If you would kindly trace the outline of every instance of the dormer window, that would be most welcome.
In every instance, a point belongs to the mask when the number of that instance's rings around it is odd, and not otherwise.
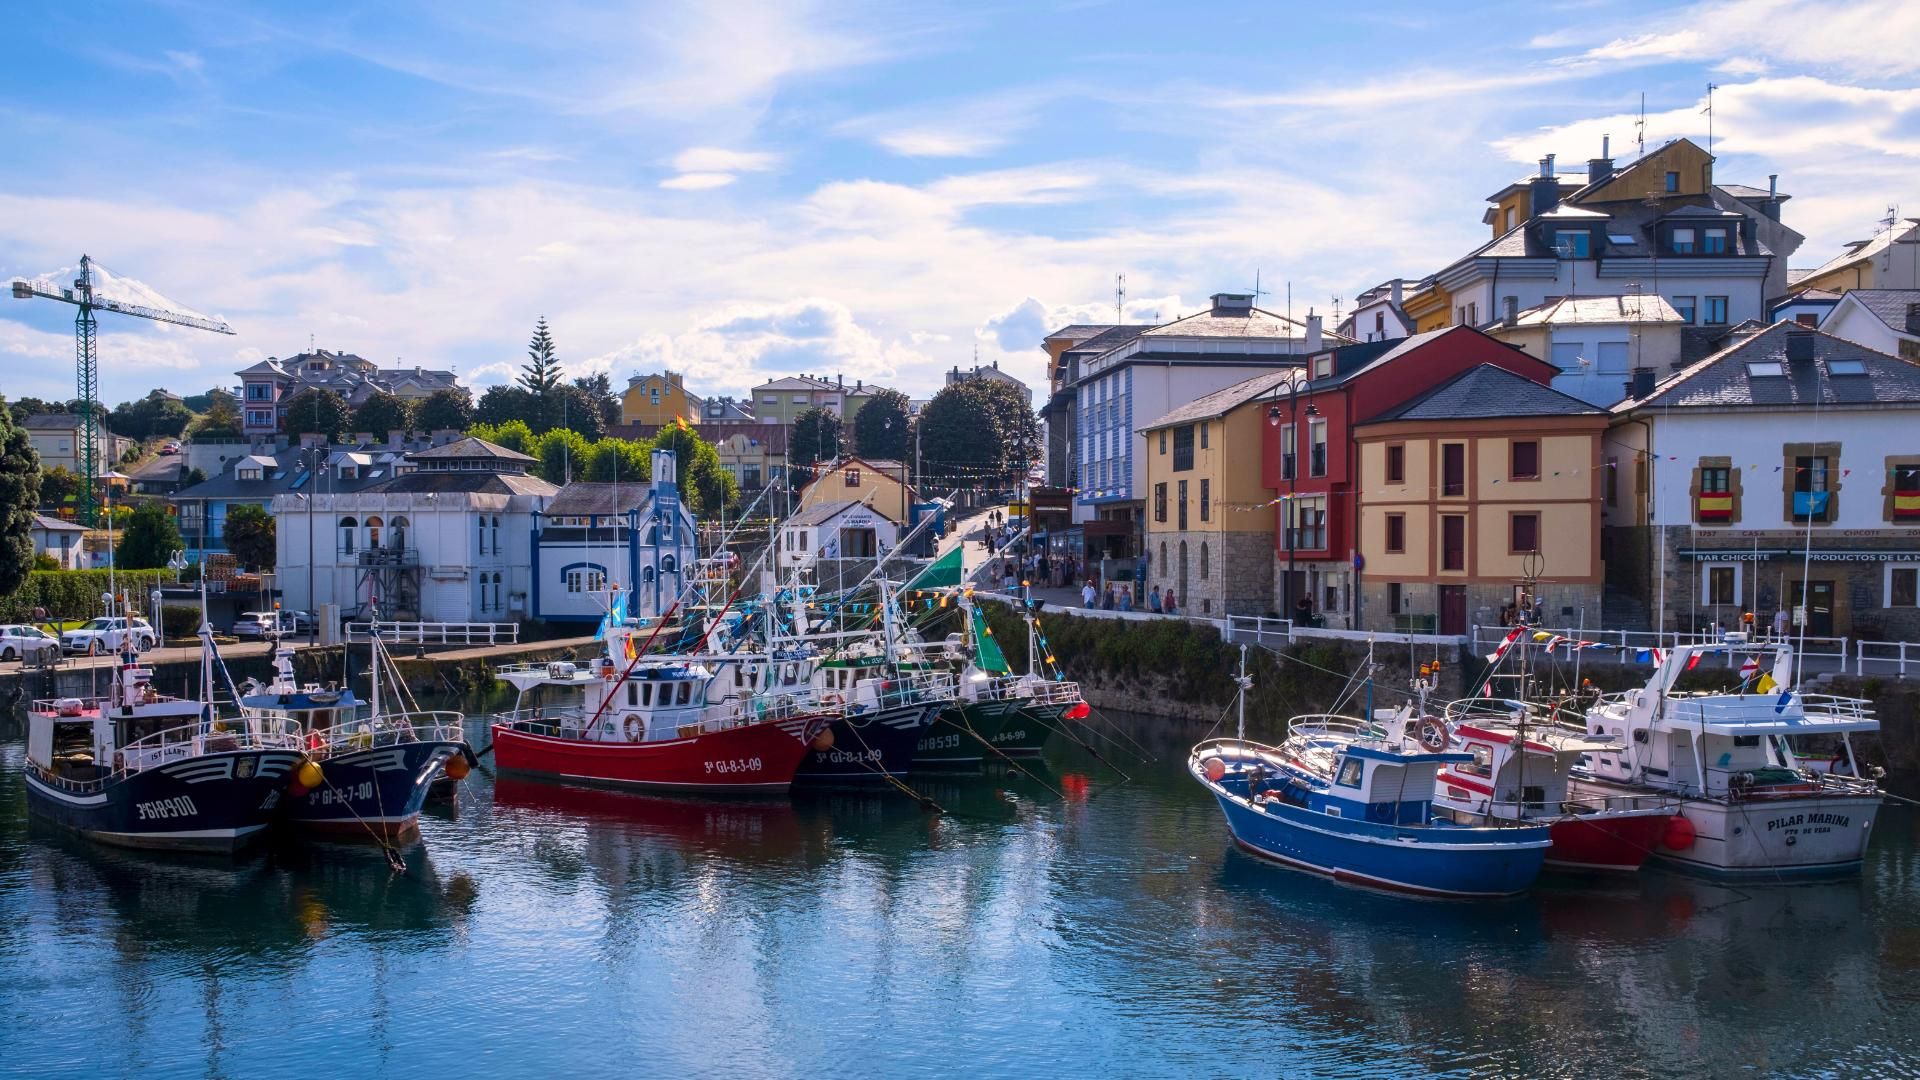
[[[351,464],[342,464],[338,470],[338,479],[343,480],[357,480],[359,476],[358,466]]]
[[[1721,227],[1703,229],[1702,252],[1708,254],[1723,254],[1727,252],[1728,233],[1726,228]]]
[[[1585,230],[1559,230],[1554,233],[1553,246],[1559,257],[1583,259],[1591,256],[1591,234]]]
[[[1313,362],[1313,378],[1326,378],[1332,376],[1333,358],[1330,353],[1314,357]]]
[[[260,467],[251,467],[249,468],[241,468],[236,471],[237,478],[243,481],[258,481],[263,479],[263,469]]]
[[[1670,248],[1673,254],[1692,254],[1695,250],[1695,230],[1690,227],[1676,227],[1671,231]]]

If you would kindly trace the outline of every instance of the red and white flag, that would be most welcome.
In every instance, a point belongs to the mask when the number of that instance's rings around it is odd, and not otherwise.
[[[1486,659],[1489,664],[1497,664],[1504,657],[1521,635],[1525,627],[1515,627],[1500,643],[1492,653],[1487,655]]]

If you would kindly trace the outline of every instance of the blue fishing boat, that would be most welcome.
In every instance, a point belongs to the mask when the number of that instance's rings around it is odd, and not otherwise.
[[[1445,728],[1432,718],[1420,720],[1417,734],[1407,732],[1415,713],[1406,709],[1380,725],[1333,715],[1299,716],[1290,722],[1288,739],[1278,748],[1237,738],[1208,740],[1193,748],[1189,771],[1216,796],[1237,844],[1255,855],[1350,882],[1431,896],[1488,897],[1524,892],[1538,876],[1551,843],[1548,826],[1516,823],[1458,824],[1433,809],[1436,775],[1443,765],[1471,762],[1471,755],[1448,752]],[[1248,681],[1242,670],[1242,710]]]

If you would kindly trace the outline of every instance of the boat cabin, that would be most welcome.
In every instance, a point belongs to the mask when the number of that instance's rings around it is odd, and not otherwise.
[[[1619,751],[1621,745],[1610,739],[1555,727],[1542,716],[1525,720],[1525,741],[1521,742],[1522,720],[1514,715],[1502,716],[1472,713],[1453,725],[1453,748],[1472,757],[1471,761],[1448,766],[1439,773],[1442,794],[1454,805],[1467,804],[1477,812],[1502,812],[1500,816],[1556,811],[1569,801],[1569,774],[1585,755]]]
[[[80,783],[104,779],[120,771],[137,771],[204,752],[198,746],[203,704],[161,694],[152,686],[152,668],[126,664],[118,669],[108,697],[88,699],[72,697],[36,701],[30,710],[27,753],[29,763],[49,777]]]
[[[1455,752],[1428,752],[1407,739],[1408,716],[1389,721],[1385,735],[1353,722],[1323,725],[1295,723],[1286,747],[1309,782],[1293,787],[1294,800],[1311,812],[1386,825],[1425,825],[1431,822],[1437,775],[1443,766],[1471,763],[1471,754]]]

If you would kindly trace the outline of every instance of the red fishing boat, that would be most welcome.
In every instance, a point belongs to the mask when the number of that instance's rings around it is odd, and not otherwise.
[[[1547,824],[1552,844],[1546,859],[1549,866],[1586,871],[1636,871],[1660,842],[1677,808],[1676,800],[1656,794],[1587,795],[1570,791],[1570,772],[1585,755],[1618,752],[1618,742],[1555,723],[1546,713],[1518,701],[1475,697],[1449,705],[1445,725],[1452,751],[1472,754],[1472,761],[1452,763],[1437,774],[1435,803],[1466,821],[1508,820]]]
[[[496,716],[492,729],[495,758],[502,771],[658,790],[776,794],[787,789],[810,746],[838,715],[809,688],[794,694],[708,700],[715,673],[704,664],[666,657],[649,657],[628,628],[616,628],[608,633],[609,654],[586,666],[564,663],[528,665],[498,670],[495,674],[521,691],[514,711]],[[530,692],[571,691],[572,701],[528,706]],[[638,657],[619,667],[612,658],[624,653]]]

